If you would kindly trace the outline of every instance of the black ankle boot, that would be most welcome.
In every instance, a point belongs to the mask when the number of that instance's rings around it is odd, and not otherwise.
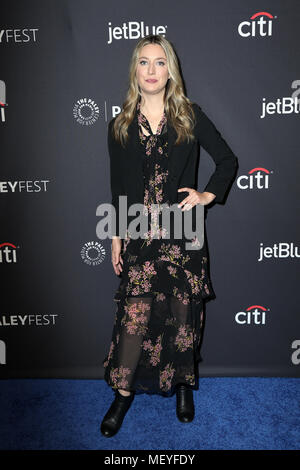
[[[131,391],[129,396],[123,396],[117,389],[115,392],[115,397],[109,409],[105,415],[101,424],[101,433],[106,437],[110,437],[116,434],[119,430],[122,424],[124,418],[134,398],[134,392]]]
[[[193,396],[193,390],[189,388],[183,384],[179,384],[176,389],[176,411],[178,419],[182,422],[191,422],[194,418],[195,411],[194,407]]]

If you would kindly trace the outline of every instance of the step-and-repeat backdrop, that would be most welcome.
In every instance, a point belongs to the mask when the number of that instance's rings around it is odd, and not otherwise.
[[[171,40],[180,60],[187,96],[202,107],[238,157],[239,165],[237,177],[224,204],[211,204],[205,215],[211,277],[216,297],[205,304],[205,323],[199,367],[199,376],[300,376],[299,267],[299,103],[300,81],[299,70],[300,2],[288,0],[247,1],[187,0],[183,4],[172,0],[146,2],[134,1],[27,0],[6,2],[1,9],[0,45],[1,63],[0,75],[1,147],[0,207],[1,213],[0,246],[1,291],[0,298],[0,373],[2,378],[35,377],[71,378],[103,378],[102,362],[109,349],[116,305],[113,298],[120,280],[115,274],[111,262],[111,239],[98,239],[95,227],[103,217],[96,214],[98,206],[111,201],[107,139],[107,124],[120,111],[128,84],[129,61],[136,42],[149,33],[161,34]],[[198,190],[202,192],[215,166],[209,154],[200,148]]]

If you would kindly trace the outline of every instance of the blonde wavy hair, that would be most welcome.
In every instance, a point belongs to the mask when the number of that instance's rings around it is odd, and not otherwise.
[[[151,44],[159,44],[163,49],[166,56],[168,69],[170,77],[167,82],[165,89],[164,104],[167,118],[176,131],[177,137],[175,144],[176,145],[182,142],[186,139],[189,141],[194,139],[193,129],[195,124],[195,116],[191,101],[185,96],[183,81],[180,73],[178,60],[173,47],[170,41],[160,35],[149,35],[139,40],[135,47],[131,58],[129,70],[129,85],[125,100],[122,106],[122,111],[115,119],[113,127],[113,137],[124,147],[128,138],[128,127],[132,121],[136,110],[136,106],[142,95],[141,95],[136,75],[136,70],[141,49],[146,45]]]

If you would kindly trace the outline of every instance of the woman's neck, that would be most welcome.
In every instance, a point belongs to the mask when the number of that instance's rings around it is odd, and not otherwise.
[[[155,117],[162,115],[164,111],[164,101],[160,99],[162,98],[156,97],[150,97],[152,98],[145,99],[141,99],[140,104],[140,109],[143,114],[148,116]]]

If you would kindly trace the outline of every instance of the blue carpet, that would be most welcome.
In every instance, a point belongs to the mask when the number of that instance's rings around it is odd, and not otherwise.
[[[112,438],[103,437],[100,432],[100,424],[114,396],[113,390],[102,380],[40,379],[23,379],[1,380],[0,405],[1,420],[0,433],[0,448],[8,450],[22,449],[42,450],[61,449],[94,450],[98,449],[117,450],[121,449],[178,450],[224,449],[229,450],[300,450],[300,378],[216,377],[203,378],[199,377],[199,390],[194,392],[196,414],[193,423],[181,423],[176,419],[176,395],[168,398],[157,395],[150,396],[145,394],[136,396],[119,432]]]

